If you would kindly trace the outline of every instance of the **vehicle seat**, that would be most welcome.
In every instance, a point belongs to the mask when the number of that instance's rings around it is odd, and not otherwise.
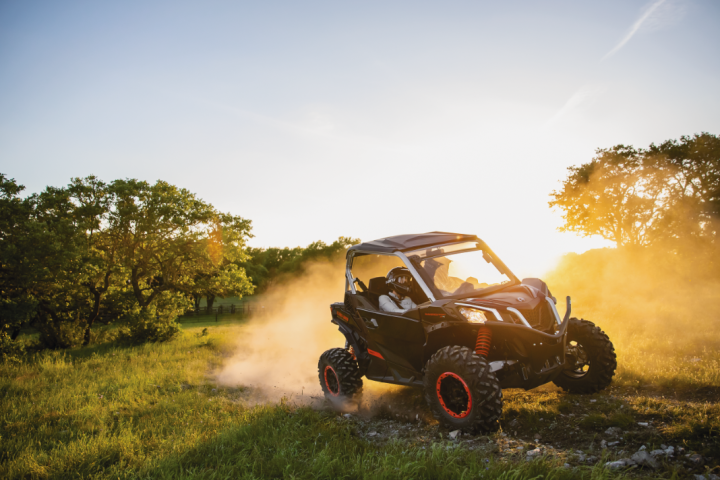
[[[368,286],[367,297],[373,305],[376,310],[379,310],[379,295],[387,295],[389,291],[387,286],[385,277],[376,277],[370,279]]]

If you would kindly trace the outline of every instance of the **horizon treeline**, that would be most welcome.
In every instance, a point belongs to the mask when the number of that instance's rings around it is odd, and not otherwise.
[[[278,277],[302,272],[304,262],[320,258],[332,258],[359,241],[342,237],[329,245],[317,241],[305,248],[249,248],[246,244],[252,233],[251,221],[216,209],[187,190],[159,181],[153,184],[133,179],[118,180],[106,183],[96,177],[75,178],[65,187],[48,187],[40,193],[22,197],[24,186],[0,173],[0,356],[14,358],[23,345],[15,341],[23,327],[31,326],[39,332],[38,348],[64,348],[92,343],[94,324],[120,323],[120,339],[134,342],[167,340],[180,331],[175,319],[205,296],[210,304],[215,297],[242,296],[262,291]]]

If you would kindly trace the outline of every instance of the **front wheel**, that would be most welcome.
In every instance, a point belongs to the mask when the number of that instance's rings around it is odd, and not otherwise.
[[[328,400],[346,400],[350,399],[361,390],[363,384],[357,361],[349,351],[341,348],[336,348],[325,351],[320,357],[318,365],[318,371],[319,379],[323,392]]]
[[[592,322],[583,319],[571,318],[568,327],[566,343],[566,368],[552,381],[558,386],[571,393],[585,394],[598,392],[606,388],[611,382],[617,367],[617,362],[614,347],[608,336]]]
[[[495,375],[490,369],[486,358],[475,354],[468,347],[450,346],[441,349],[432,356],[426,365],[424,379],[425,397],[436,419],[450,429],[461,429],[468,432],[487,431],[496,431],[499,427],[498,421],[502,412],[502,391]]]

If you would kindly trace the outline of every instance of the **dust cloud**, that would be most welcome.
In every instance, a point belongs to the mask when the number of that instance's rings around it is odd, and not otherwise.
[[[217,384],[248,389],[245,401],[251,404],[279,402],[283,398],[294,404],[321,407],[325,401],[318,378],[318,359],[325,350],[345,346],[345,338],[331,322],[330,304],[344,300],[344,257],[334,260],[309,263],[301,276],[280,280],[261,297],[266,312],[255,316],[239,330],[235,351],[216,375]],[[362,395],[351,403],[333,406],[338,410],[349,411],[365,416],[389,416],[428,421],[430,414],[419,389],[378,383],[364,379]]]
[[[657,247],[606,249],[591,250],[582,254],[567,254],[545,279],[559,304],[564,303],[565,294],[573,299],[572,316],[593,321],[607,333],[614,344],[618,358],[618,368],[614,383],[629,385],[650,385],[688,391],[711,388],[717,390],[720,386],[720,272],[717,248],[710,245],[688,245],[674,249]]]
[[[717,338],[707,338],[710,331],[716,331],[720,325],[720,272],[717,268],[717,259],[704,252],[670,252],[663,249],[646,247],[642,248],[611,248],[591,250],[583,254],[567,254],[560,262],[556,269],[547,275],[546,281],[562,305],[565,294],[573,297],[573,316],[587,315],[589,319],[602,324],[624,336],[660,337],[678,342],[697,344],[714,343]]]
[[[302,403],[310,403],[323,397],[318,378],[317,366],[320,355],[327,349],[344,346],[345,338],[330,321],[330,303],[343,301],[344,291],[343,259],[334,262],[326,261],[309,264],[301,276],[276,283],[262,297],[264,312],[253,317],[240,331],[234,356],[228,360],[217,376],[219,384],[250,387],[262,399],[276,401],[283,397]]]

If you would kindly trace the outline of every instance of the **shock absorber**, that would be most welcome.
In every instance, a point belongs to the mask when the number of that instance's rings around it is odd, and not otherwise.
[[[475,348],[475,352],[476,354],[487,358],[489,354],[491,343],[492,336],[492,332],[490,328],[485,325],[481,325],[478,331]]]

